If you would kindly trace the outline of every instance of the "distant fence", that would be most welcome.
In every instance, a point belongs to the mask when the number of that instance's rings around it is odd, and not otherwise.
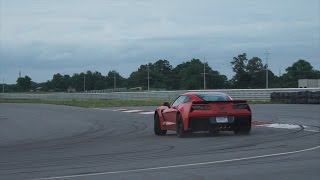
[[[75,100],[104,99],[117,99],[128,100],[151,99],[158,99],[171,101],[175,98],[180,94],[187,92],[223,92],[228,94],[235,99],[242,99],[256,101],[270,101],[270,95],[275,92],[284,92],[288,93],[293,92],[298,92],[309,91],[311,92],[320,91],[320,88],[281,88],[279,89],[229,89],[207,90],[199,90],[167,91],[153,91],[131,92],[121,92],[99,93],[43,93],[45,94],[37,93],[8,93],[0,94],[0,99],[30,99],[53,100]]]

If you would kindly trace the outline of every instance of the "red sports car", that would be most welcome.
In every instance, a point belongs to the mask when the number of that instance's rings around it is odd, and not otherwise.
[[[157,135],[165,135],[169,129],[176,131],[178,137],[184,137],[188,132],[205,131],[213,132],[226,131],[234,131],[235,134],[249,134],[251,129],[252,114],[249,106],[246,101],[238,100],[233,100],[228,94],[213,92],[189,92],[179,96],[171,105],[167,102],[163,103],[163,105],[157,108],[154,115],[154,133]]]

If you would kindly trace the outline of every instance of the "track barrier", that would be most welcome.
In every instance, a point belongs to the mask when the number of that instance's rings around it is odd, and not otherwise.
[[[106,92],[96,93],[0,93],[0,99],[29,99],[52,100],[101,100],[108,99],[131,100],[139,100],[154,99],[158,99],[166,101],[172,101],[179,95],[186,92],[221,92],[229,94],[233,99],[237,100],[260,101],[269,101],[282,103],[313,104],[319,104],[319,96],[320,88],[276,88],[272,89],[223,89],[201,90],[192,90],[170,91],[149,91],[127,92],[112,92],[104,93]]]
[[[316,92],[308,91],[301,91],[297,92],[274,92],[270,94],[271,103],[272,102],[278,103],[293,104],[320,104],[320,91],[314,91]]]

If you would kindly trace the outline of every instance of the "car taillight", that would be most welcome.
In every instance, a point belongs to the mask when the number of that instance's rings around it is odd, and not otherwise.
[[[206,105],[192,105],[191,110],[191,111],[194,110],[210,110],[211,109],[210,106]]]
[[[250,106],[249,108],[248,104],[234,104],[233,107],[235,109],[248,109],[250,112]]]

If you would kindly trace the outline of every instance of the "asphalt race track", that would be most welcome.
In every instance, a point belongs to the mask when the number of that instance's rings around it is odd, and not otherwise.
[[[277,128],[258,126],[253,126],[252,133],[248,136],[237,136],[230,132],[223,132],[211,136],[205,133],[198,133],[192,136],[184,138],[177,138],[174,131],[165,136],[161,137],[153,135],[153,115],[149,113],[141,114],[134,111],[126,112],[101,109],[95,109],[48,105],[22,104],[0,104],[0,179],[20,180],[31,179],[37,180],[44,179],[131,179],[179,179],[183,180],[222,179],[287,179],[291,180],[300,179],[320,179],[320,105],[252,105],[255,120],[276,123],[301,125],[294,128]],[[154,107],[138,107],[130,109],[141,109],[147,111],[152,111]]]

